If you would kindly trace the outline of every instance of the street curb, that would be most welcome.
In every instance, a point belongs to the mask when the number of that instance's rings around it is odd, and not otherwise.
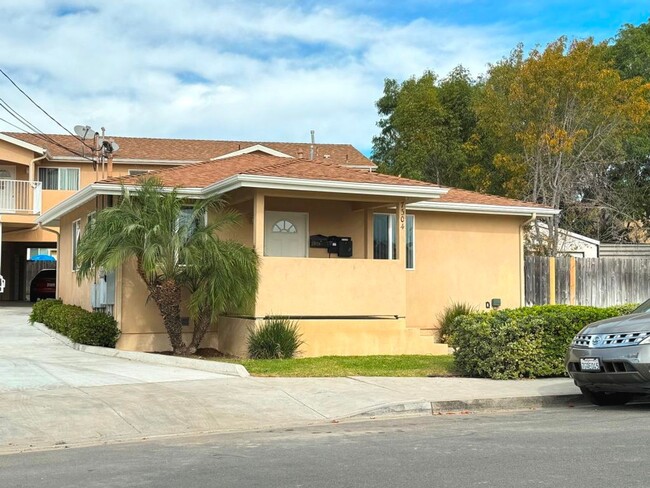
[[[118,358],[152,364],[192,369],[221,374],[240,377],[250,377],[249,373],[243,365],[196,359],[141,352],[133,351],[125,351],[116,349],[97,346],[92,346],[75,343],[68,338],[50,329],[43,324],[34,321],[33,326],[42,332],[50,336],[71,348],[85,353]]]
[[[381,405],[353,413],[341,418],[349,419],[388,416],[411,415],[435,415],[447,413],[469,413],[481,411],[490,411],[528,409],[556,407],[562,406],[571,407],[577,405],[588,405],[587,401],[580,394],[563,394],[558,395],[494,398],[464,400],[399,402]]]

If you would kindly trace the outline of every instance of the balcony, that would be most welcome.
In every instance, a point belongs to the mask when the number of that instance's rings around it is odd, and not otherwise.
[[[0,214],[12,214],[37,215],[41,213],[42,191],[41,182],[18,180],[0,179]]]

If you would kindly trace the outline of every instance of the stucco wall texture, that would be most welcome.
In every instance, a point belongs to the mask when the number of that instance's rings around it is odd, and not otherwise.
[[[301,356],[395,354],[446,354],[447,346],[436,342],[437,317],[451,302],[466,302],[481,310],[494,298],[500,298],[503,308],[520,306],[521,285],[521,227],[524,217],[421,211],[407,213],[415,215],[415,269],[406,270],[403,260],[382,260],[366,259],[371,230],[367,224],[368,212],[357,208],[349,201],[267,197],[264,209],[307,212],[309,216],[309,233],[348,235],[355,241],[353,258],[330,258],[321,249],[311,249],[309,258],[261,257],[261,280],[254,317],[223,317],[207,335],[202,345],[235,355],[245,355],[248,331],[267,315],[289,315],[302,318],[299,322],[305,343],[299,352]],[[161,351],[171,349],[155,303],[147,300],[147,290],[130,262],[118,270],[115,313],[122,331],[117,347],[130,350]],[[65,302],[90,308],[90,283],[78,284],[72,268],[71,246],[73,221],[80,218],[83,231],[88,215],[96,207],[94,201],[61,218],[59,293]],[[250,200],[235,205],[242,215],[239,224],[222,235],[252,246],[254,232],[252,204]]]

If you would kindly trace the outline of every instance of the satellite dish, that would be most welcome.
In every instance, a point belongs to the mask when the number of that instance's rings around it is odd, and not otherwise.
[[[108,153],[112,153],[117,152],[118,149],[119,151],[119,145],[113,141],[103,141],[102,144],[104,150]]]
[[[96,131],[89,126],[76,125],[75,127],[74,125],[74,131],[82,140],[89,139],[93,138],[96,133]]]

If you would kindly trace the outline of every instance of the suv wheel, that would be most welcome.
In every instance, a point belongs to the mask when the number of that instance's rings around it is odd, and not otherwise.
[[[629,402],[633,396],[631,393],[619,392],[596,392],[583,387],[580,387],[581,391],[585,398],[595,405],[600,406],[608,406],[623,405]]]

